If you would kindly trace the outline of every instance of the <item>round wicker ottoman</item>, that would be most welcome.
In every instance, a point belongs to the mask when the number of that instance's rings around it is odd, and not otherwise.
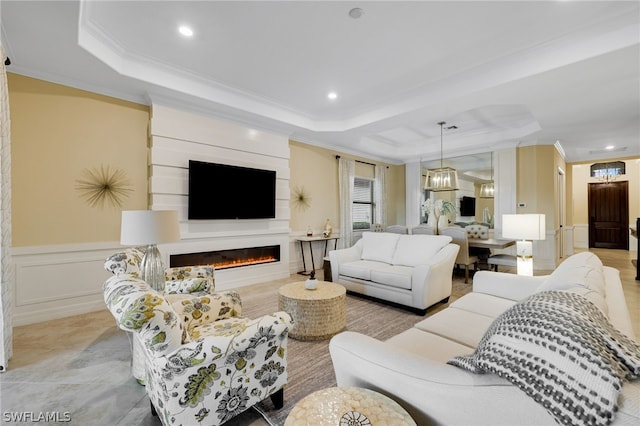
[[[291,411],[285,422],[285,426],[392,426],[416,426],[415,422],[401,406],[391,399],[381,394],[368,389],[353,387],[333,387],[314,392],[297,403]]]
[[[329,282],[320,281],[316,290],[306,290],[304,281],[285,285],[279,288],[279,309],[290,314],[293,319],[293,326],[289,333],[290,337],[301,340],[320,340],[329,338],[346,328],[346,290],[343,286]]]

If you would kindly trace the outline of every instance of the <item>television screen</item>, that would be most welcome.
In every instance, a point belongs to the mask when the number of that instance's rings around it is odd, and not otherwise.
[[[189,160],[189,168],[188,219],[192,220],[213,219],[256,219],[275,218],[276,171],[266,170]]]
[[[460,216],[475,216],[475,204],[476,198],[472,197],[463,196],[460,200]]]

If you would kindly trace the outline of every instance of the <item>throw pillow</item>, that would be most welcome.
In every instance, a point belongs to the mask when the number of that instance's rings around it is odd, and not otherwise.
[[[212,279],[208,278],[185,278],[187,279],[167,281],[166,280],[164,294],[204,293],[209,293],[212,286]]]
[[[613,327],[597,307],[579,294],[560,291],[549,291],[534,294],[506,311],[495,320],[482,338],[473,354],[453,358],[448,363],[476,373],[494,373],[508,380],[545,408],[558,423],[567,425],[580,424],[605,425],[611,423],[617,410],[617,401],[624,379],[637,379],[640,374],[640,345]]]
[[[385,233],[363,232],[362,239],[363,248],[362,250],[361,259],[366,260],[377,261],[391,264],[398,240],[401,234]]]
[[[449,244],[452,240],[451,236],[437,235],[400,235],[392,261],[392,265],[397,265],[414,267],[420,265],[424,265],[444,247]]]

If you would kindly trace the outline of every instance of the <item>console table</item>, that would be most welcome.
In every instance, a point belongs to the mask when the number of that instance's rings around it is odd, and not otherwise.
[[[323,257],[327,256],[328,242],[332,239],[334,242],[334,249],[338,248],[337,247],[337,243],[338,237],[329,237],[315,236],[308,237],[297,237],[296,240],[300,242],[301,253],[303,264],[303,271],[299,271],[298,273],[304,275],[309,275],[310,271],[308,273],[306,266],[305,256],[304,243],[307,243],[309,248],[311,260],[312,267],[311,271],[315,271],[315,266],[312,243],[318,241],[324,241],[324,253]]]

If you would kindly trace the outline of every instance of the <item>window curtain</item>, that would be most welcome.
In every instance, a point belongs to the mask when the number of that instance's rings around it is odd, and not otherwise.
[[[346,248],[352,245],[353,232],[352,217],[352,196],[354,187],[355,175],[355,160],[339,158],[338,162],[339,172],[339,192],[340,214],[340,238],[338,246],[341,248]]]
[[[0,319],[2,323],[0,327],[0,372],[6,371],[13,350],[12,341],[12,284],[13,280],[12,263],[10,254],[11,240],[11,160],[10,135],[9,97],[5,61],[7,57],[1,43],[0,46],[0,180],[0,305]]]
[[[384,166],[376,165],[374,171],[374,207],[375,205],[374,218],[375,222],[383,225],[385,230],[387,225],[386,214],[386,174],[387,168]]]

